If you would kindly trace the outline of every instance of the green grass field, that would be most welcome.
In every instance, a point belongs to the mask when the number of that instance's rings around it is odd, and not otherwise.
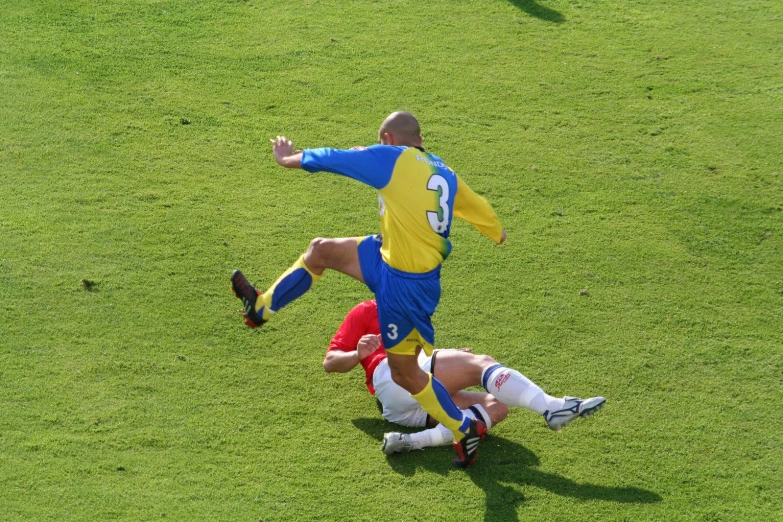
[[[609,0],[323,1],[4,0],[0,9],[0,520],[486,520],[691,520],[696,521],[783,520],[783,256],[783,3],[767,0]],[[327,375],[320,366],[324,351],[345,313],[370,292],[345,276],[332,273],[258,332],[245,328],[228,280],[235,267],[265,289],[315,238],[372,234],[379,229],[375,191],[343,177],[283,170],[273,162],[268,139],[282,132],[302,147],[370,145],[384,116],[399,108],[413,111],[422,122],[425,144],[494,204],[510,238],[499,248],[462,221],[453,226],[454,251],[443,271],[443,298],[434,320],[440,347],[469,346],[521,371],[552,394],[606,395],[608,404],[598,415],[555,434],[531,411],[514,410],[483,444],[478,464],[466,472],[451,468],[452,449],[439,448],[386,458],[378,448],[387,424],[363,386],[363,374]]]

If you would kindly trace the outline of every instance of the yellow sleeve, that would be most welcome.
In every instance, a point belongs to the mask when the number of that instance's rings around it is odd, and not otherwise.
[[[454,201],[454,215],[470,223],[483,234],[494,241],[499,244],[501,240],[502,232],[502,226],[494,210],[486,199],[477,194],[457,175],[458,186]]]

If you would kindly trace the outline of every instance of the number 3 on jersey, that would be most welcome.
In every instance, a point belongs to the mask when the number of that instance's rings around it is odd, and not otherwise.
[[[430,226],[436,233],[441,234],[446,232],[450,218],[448,202],[450,194],[448,185],[445,179],[441,175],[435,174],[429,178],[427,186],[428,190],[437,192],[438,204],[438,208],[437,212],[433,211],[427,211],[427,216]]]

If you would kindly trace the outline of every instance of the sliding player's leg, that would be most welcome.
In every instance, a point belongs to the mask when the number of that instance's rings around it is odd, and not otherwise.
[[[452,443],[453,437],[451,431],[441,424],[438,423],[433,427],[414,433],[389,432],[384,434],[382,451],[387,454],[410,451],[423,448],[448,445]],[[476,392],[459,392],[453,399],[467,417],[484,422],[488,430],[504,419],[508,413],[508,406],[501,403],[489,394]]]
[[[504,420],[509,415],[509,407],[490,394],[482,392],[477,392],[459,391],[453,395],[453,399],[456,405],[462,409],[477,409],[478,417],[474,417],[484,422],[488,430]]]
[[[344,238],[330,239],[316,238],[311,242],[307,251],[273,283],[271,287],[262,293],[249,283],[243,274],[237,270],[232,275],[232,285],[236,296],[242,300],[245,311],[246,325],[253,327],[260,326],[279,310],[308,291],[323,274],[326,269],[336,270],[364,282],[359,260],[359,243],[364,238]]]
[[[508,405],[525,408],[543,415],[549,428],[556,430],[561,429],[576,418],[591,415],[603,406],[606,398],[596,397],[585,400],[574,397],[557,398],[547,394],[537,385],[518,371],[498,363],[489,355],[478,355],[458,350],[440,350],[437,355],[437,363],[434,367],[434,373],[451,394],[470,386],[480,385],[499,400]]]
[[[607,401],[604,397],[594,397],[584,400],[580,398],[568,396],[561,398],[555,398],[545,393],[540,387],[516,370],[504,366],[500,364],[486,366],[482,373],[481,383],[487,391],[505,403],[529,409],[543,415],[548,427],[553,430],[558,431],[566,426],[575,419],[592,415],[600,409]]]
[[[462,350],[438,350],[433,372],[451,394],[471,386],[484,386],[486,390],[504,403],[513,406],[525,408],[543,414],[546,410],[563,406],[563,400],[546,395],[542,389],[519,372],[501,365],[489,355],[478,355]]]

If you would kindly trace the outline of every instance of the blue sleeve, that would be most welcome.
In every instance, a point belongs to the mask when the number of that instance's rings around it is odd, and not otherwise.
[[[325,171],[350,177],[379,190],[387,185],[391,178],[396,161],[405,148],[401,147],[381,145],[376,145],[366,148],[351,150],[343,150],[327,148],[309,149],[304,150],[301,162],[301,168],[309,172]]]

